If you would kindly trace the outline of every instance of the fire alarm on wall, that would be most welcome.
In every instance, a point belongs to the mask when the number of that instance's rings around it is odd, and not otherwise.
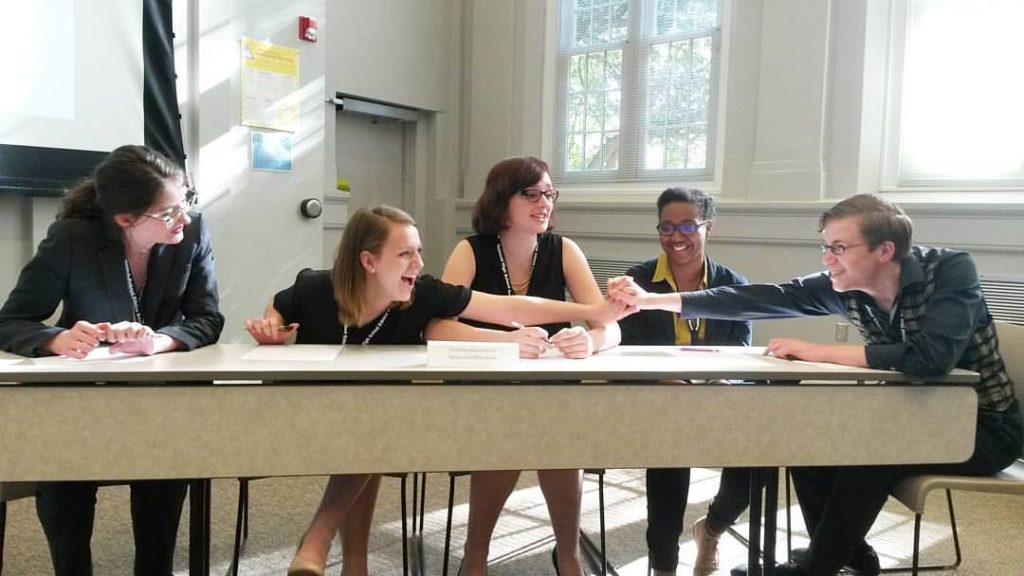
[[[310,42],[316,42],[318,34],[317,27],[317,20],[311,17],[299,16],[299,39]]]

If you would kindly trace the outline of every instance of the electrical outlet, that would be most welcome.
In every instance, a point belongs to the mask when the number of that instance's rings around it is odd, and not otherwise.
[[[835,340],[838,342],[848,342],[848,329],[850,325],[847,323],[841,322],[837,322],[835,329]]]

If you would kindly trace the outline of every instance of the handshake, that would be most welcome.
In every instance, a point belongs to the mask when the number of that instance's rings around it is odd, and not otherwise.
[[[628,276],[621,276],[608,279],[606,297],[610,302],[625,307],[629,314],[642,310],[654,308],[650,299],[651,294],[637,284],[634,279]]]

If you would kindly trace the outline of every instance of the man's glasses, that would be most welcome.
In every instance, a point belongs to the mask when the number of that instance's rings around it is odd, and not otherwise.
[[[862,246],[865,244],[851,244],[845,245],[840,243],[826,244],[821,242],[820,247],[823,254],[827,251],[836,256],[842,256],[848,249],[856,247]]]
[[[183,202],[174,207],[169,209],[162,213],[156,214],[143,213],[142,215],[157,220],[162,220],[167,229],[173,228],[183,213],[188,210],[194,207],[197,201],[197,192],[190,188],[186,192]]]
[[[542,196],[553,203],[557,202],[559,195],[559,191],[555,189],[543,190],[532,188],[525,188],[517,191],[518,194],[524,197],[529,201],[535,203],[539,201]]]
[[[656,228],[660,235],[665,236],[671,236],[676,231],[686,235],[694,234],[703,226],[707,224],[710,221],[694,222],[685,222],[678,224],[672,224],[671,222],[663,221],[657,224]]]

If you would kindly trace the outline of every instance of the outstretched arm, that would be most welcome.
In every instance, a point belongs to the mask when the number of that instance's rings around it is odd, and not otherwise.
[[[614,322],[605,323],[593,322],[586,327],[578,326],[560,331],[551,338],[552,342],[562,353],[571,358],[584,358],[595,352],[617,346],[621,340],[621,334],[618,323]],[[567,238],[563,238],[563,271],[569,292],[574,301],[586,304],[600,303],[604,300],[584,254],[577,244]]]
[[[676,313],[680,313],[682,308],[681,297],[679,293],[655,293],[646,291],[636,283],[634,279],[628,276],[620,276],[608,280],[608,297],[614,301],[643,310],[662,310]]]

